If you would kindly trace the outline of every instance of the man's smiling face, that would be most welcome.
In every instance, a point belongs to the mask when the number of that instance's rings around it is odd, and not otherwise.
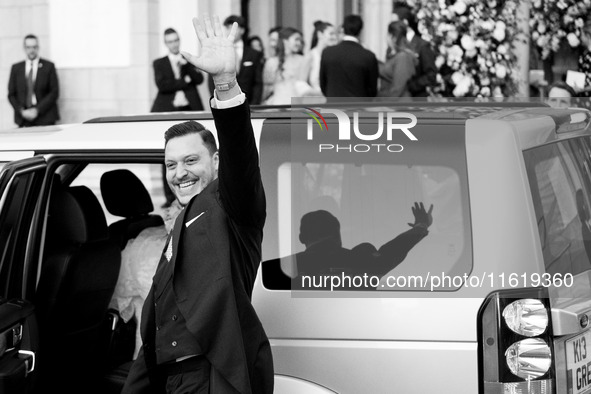
[[[166,179],[171,189],[179,201],[183,206],[188,204],[192,197],[198,194],[211,182],[217,178],[219,159],[218,152],[211,153],[207,148],[203,141],[202,137],[197,133],[193,133],[170,139],[166,145],[165,152]]]

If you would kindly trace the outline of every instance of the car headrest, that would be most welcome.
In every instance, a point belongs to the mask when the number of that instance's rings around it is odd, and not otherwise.
[[[54,231],[59,234],[53,234],[53,238],[80,243],[84,243],[104,240],[108,239],[108,229],[104,213],[100,204],[97,198],[87,186],[80,186],[65,188],[60,186],[55,188],[52,192],[52,197],[50,202],[48,231]]]
[[[104,173],[101,178],[100,183],[101,192],[103,200],[108,211],[114,215],[128,218],[146,214],[153,212],[154,208],[150,195],[144,185],[138,177],[130,171],[125,169],[119,169]]]

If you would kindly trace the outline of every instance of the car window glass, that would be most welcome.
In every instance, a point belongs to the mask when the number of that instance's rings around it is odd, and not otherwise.
[[[524,155],[535,209],[539,235],[547,273],[572,274],[576,275],[591,268],[591,216],[589,166],[590,141],[586,139],[577,139],[544,146],[527,151]]]
[[[39,170],[17,174],[13,179],[9,187],[1,198],[4,202],[0,216],[0,295],[6,297],[21,297],[25,253],[28,236],[30,229],[35,205],[38,199],[44,170]]]
[[[288,140],[283,147],[278,130],[263,136],[261,144],[261,160],[268,205],[263,254],[263,284],[269,289],[281,290],[295,287],[279,273],[276,266],[291,279],[301,277],[303,263],[314,249],[325,242],[306,242],[308,230],[301,232],[307,217],[319,215],[318,210],[330,213],[312,224],[312,233],[321,233],[329,220],[334,222],[340,239],[340,247],[318,258],[319,265],[323,263],[322,272],[339,275],[349,272],[377,277],[379,281],[369,286],[361,285],[361,289],[396,290],[427,288],[417,284],[387,285],[387,277],[421,276],[426,287],[429,275],[436,272],[456,276],[470,272],[472,264],[468,190],[463,137],[456,127],[425,127],[413,129],[421,141],[412,152],[369,157],[367,161],[360,155],[334,155],[325,160],[301,160]],[[407,234],[415,220],[412,209],[415,203],[424,203],[425,211],[433,204],[433,221],[426,236],[416,241],[406,241]],[[390,244],[397,247],[387,253],[385,247]],[[317,239],[327,238],[322,233]],[[444,288],[450,291],[454,285]]]

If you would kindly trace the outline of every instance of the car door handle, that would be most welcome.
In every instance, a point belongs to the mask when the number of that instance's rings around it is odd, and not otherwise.
[[[26,368],[27,366],[26,374],[28,374],[34,371],[36,359],[35,352],[28,350],[19,350],[18,352],[20,356],[24,356],[25,362]]]

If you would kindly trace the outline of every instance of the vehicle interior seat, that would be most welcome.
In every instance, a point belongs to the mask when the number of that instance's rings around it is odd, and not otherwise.
[[[55,177],[50,196],[44,259],[36,295],[40,328],[41,344],[39,363],[45,364],[41,370],[46,372],[41,379],[41,386],[44,392],[92,392],[93,381],[98,381],[102,375],[106,359],[104,323],[120,270],[121,258],[120,248],[110,240],[104,212],[96,196],[86,186],[66,187]]]
[[[138,236],[141,231],[146,228],[164,225],[164,222],[161,216],[153,214],[154,208],[151,196],[142,182],[134,173],[126,169],[118,169],[104,173],[101,177],[100,186],[103,200],[108,211],[113,215],[125,218],[113,223],[109,227],[110,238],[119,244],[120,249],[124,249],[128,241]]]

